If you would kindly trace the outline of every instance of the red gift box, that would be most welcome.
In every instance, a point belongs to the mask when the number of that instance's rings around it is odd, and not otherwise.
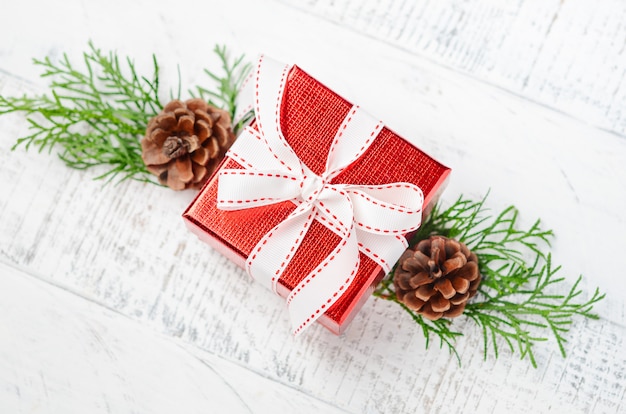
[[[326,158],[335,135],[353,105],[294,65],[288,74],[280,109],[280,126],[286,140],[298,156],[315,174],[320,175],[325,168]],[[218,176],[220,170],[244,168],[228,156],[183,214],[186,224],[197,236],[240,266],[245,268],[245,261],[261,238],[295,209],[294,203],[287,201],[265,206],[232,211],[217,209]],[[435,202],[451,170],[435,160],[384,126],[379,134],[362,156],[332,180],[333,184],[381,185],[396,182],[405,182],[415,184],[422,190],[424,197],[424,212]],[[317,321],[336,334],[341,333],[370,295],[385,274],[380,266],[360,252],[360,266],[353,281],[343,294]],[[317,221],[313,221],[301,244],[278,282],[277,293],[285,297],[329,254],[338,243],[339,237]]]

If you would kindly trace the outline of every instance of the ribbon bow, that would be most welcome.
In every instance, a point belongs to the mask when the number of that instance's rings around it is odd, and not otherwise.
[[[328,155],[324,172],[320,176],[313,173],[299,158],[284,138],[280,126],[280,112],[285,84],[290,67],[261,56],[248,88],[254,88],[253,101],[257,130],[246,127],[227,155],[239,163],[244,169],[221,169],[218,180],[218,208],[226,210],[246,209],[291,200],[296,207],[287,218],[265,234],[253,249],[246,262],[246,270],[255,279],[276,292],[278,281],[300,245],[313,220],[317,220],[339,236],[340,240],[331,253],[293,289],[286,298],[295,336],[319,317],[338,299],[352,282],[359,268],[359,250],[387,271],[408,246],[404,234],[417,229],[420,225],[423,194],[417,186],[407,183],[396,183],[374,186],[331,183],[334,178],[359,158],[368,148],[384,125],[356,106],[352,107],[333,139]]]

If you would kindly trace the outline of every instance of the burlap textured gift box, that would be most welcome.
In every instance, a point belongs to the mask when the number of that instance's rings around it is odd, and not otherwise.
[[[301,160],[316,174],[321,174],[325,167],[326,157],[336,132],[353,105],[294,65],[288,75],[280,109],[280,126],[286,140]],[[190,230],[241,267],[259,240],[278,223],[284,220],[295,208],[294,202],[286,201],[271,205],[227,212],[216,207],[219,170],[244,168],[228,156],[217,171],[186,210],[183,216]],[[435,201],[451,170],[385,127],[384,127],[364,154],[332,180],[334,184],[344,183],[370,185],[378,185],[396,182],[405,182],[415,184],[422,190],[424,197],[424,212]],[[366,255],[360,252],[360,265],[354,280],[338,301],[325,311],[319,322],[336,334],[340,334],[369,296],[375,286],[384,275],[382,269]],[[337,243],[338,236],[317,221],[313,221],[300,246],[279,281],[277,292],[284,297],[329,254]]]

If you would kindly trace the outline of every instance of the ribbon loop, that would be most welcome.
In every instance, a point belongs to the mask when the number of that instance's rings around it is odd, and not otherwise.
[[[218,199],[217,204],[219,209],[226,210],[239,210],[237,209],[256,207],[286,201],[296,198],[300,192],[300,187],[297,177],[277,171],[270,170],[262,172],[236,169],[223,169],[220,174],[220,185],[218,189]],[[232,191],[233,188],[238,188],[238,191]]]
[[[416,185],[405,183],[394,183],[378,186],[367,186],[355,184],[334,184],[331,180],[362,157],[384,126],[357,106],[352,107],[334,136],[326,160],[326,167],[321,175],[316,175],[300,160],[283,135],[280,126],[280,115],[284,89],[290,67],[261,56],[252,78],[247,83],[253,92],[249,93],[255,113],[256,129],[246,128],[231,148],[227,155],[239,163],[244,169],[224,169],[219,171],[218,194],[218,208],[228,210],[251,208],[290,200],[296,206],[290,215],[262,237],[252,251],[246,263],[246,269],[251,276],[276,292],[277,284],[300,246],[314,219],[339,236],[339,241],[328,256],[295,287],[288,296],[287,301],[295,335],[319,317],[340,298],[352,282],[359,268],[359,252],[364,253],[387,271],[407,246],[404,234],[417,229],[420,225],[423,193]]]
[[[355,220],[357,227],[369,232],[380,234],[405,234],[413,230],[416,222],[420,221],[421,206],[423,205],[423,196],[421,191],[411,184],[403,183],[399,183],[383,187],[351,187],[346,190],[350,196],[354,209]],[[395,202],[394,194],[400,188],[404,189],[404,193],[414,192],[413,199],[407,201],[406,205],[402,205]]]

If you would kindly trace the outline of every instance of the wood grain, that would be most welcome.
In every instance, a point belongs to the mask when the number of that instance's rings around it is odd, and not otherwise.
[[[262,50],[281,59],[294,61],[346,97],[357,102],[455,171],[444,197],[452,201],[460,192],[479,198],[491,187],[490,205],[497,209],[512,203],[520,207],[525,224],[539,217],[559,235],[554,243],[555,260],[563,265],[563,275],[570,284],[580,272],[586,276],[586,292],[599,285],[609,295],[599,308],[601,321],[576,321],[568,338],[568,357],[562,360],[553,341],[537,346],[538,370],[506,351],[483,360],[481,334],[464,319],[454,322],[466,335],[457,343],[463,366],[436,344],[425,350],[425,339],[408,318],[390,304],[371,299],[343,336],[336,337],[317,326],[298,339],[291,339],[283,301],[251,282],[245,274],[186,231],[180,215],[193,196],[131,181],[107,186],[92,180],[99,171],[71,171],[52,155],[10,148],[28,130],[25,119],[17,115],[0,116],[0,303],[3,332],[18,339],[0,346],[0,410],[10,412],[51,412],[44,402],[80,412],[107,411],[103,401],[110,401],[114,412],[140,412],[159,407],[148,400],[158,394],[168,403],[186,396],[190,412],[231,404],[251,412],[267,412],[276,398],[301,411],[331,410],[354,412],[522,412],[617,413],[626,410],[625,303],[626,278],[615,272],[614,262],[597,257],[621,258],[626,231],[624,183],[626,179],[626,140],[614,133],[594,127],[587,118],[566,115],[493,85],[498,77],[490,73],[488,83],[460,68],[448,67],[388,43],[376,41],[345,23],[338,24],[280,2],[183,3],[205,15],[213,12],[215,24],[181,31],[187,17],[167,12],[169,2],[129,3],[123,16],[115,17],[116,3],[68,1],[59,6],[41,5],[42,13],[32,17],[43,33],[30,35],[18,49],[18,40],[8,40],[0,49],[0,94],[36,93],[45,89],[29,64],[31,55],[58,56],[63,49],[78,57],[89,36],[103,47],[112,47],[135,56],[140,67],[149,64],[149,53],[155,50],[162,63],[165,89],[176,84],[175,66],[180,63],[184,87],[204,80],[201,71],[215,42],[186,42],[189,37],[220,40],[252,56]],[[152,379],[156,371],[141,367],[161,358],[174,379],[160,384]],[[111,364],[87,328],[94,325],[119,363]],[[70,362],[74,357],[87,366],[71,377],[55,359]],[[42,375],[49,384],[47,393],[40,380],[27,397],[15,392]],[[60,17],[70,15],[64,30],[55,33],[51,16]],[[48,341],[58,352],[35,354],[36,344]],[[207,383],[206,388],[178,389],[177,382]],[[16,24],[5,17],[4,33],[6,40]],[[125,382],[138,390],[131,400],[125,398]],[[86,392],[78,403],[68,384]],[[115,20],[123,28],[110,37],[110,26]],[[161,29],[144,38],[157,21]],[[243,396],[237,383],[252,390]],[[33,4],[14,6],[25,12]],[[16,355],[33,354],[32,362]],[[286,37],[274,29],[279,26],[290,35]],[[235,386],[240,400],[228,389]],[[354,18],[366,22],[365,14]]]

